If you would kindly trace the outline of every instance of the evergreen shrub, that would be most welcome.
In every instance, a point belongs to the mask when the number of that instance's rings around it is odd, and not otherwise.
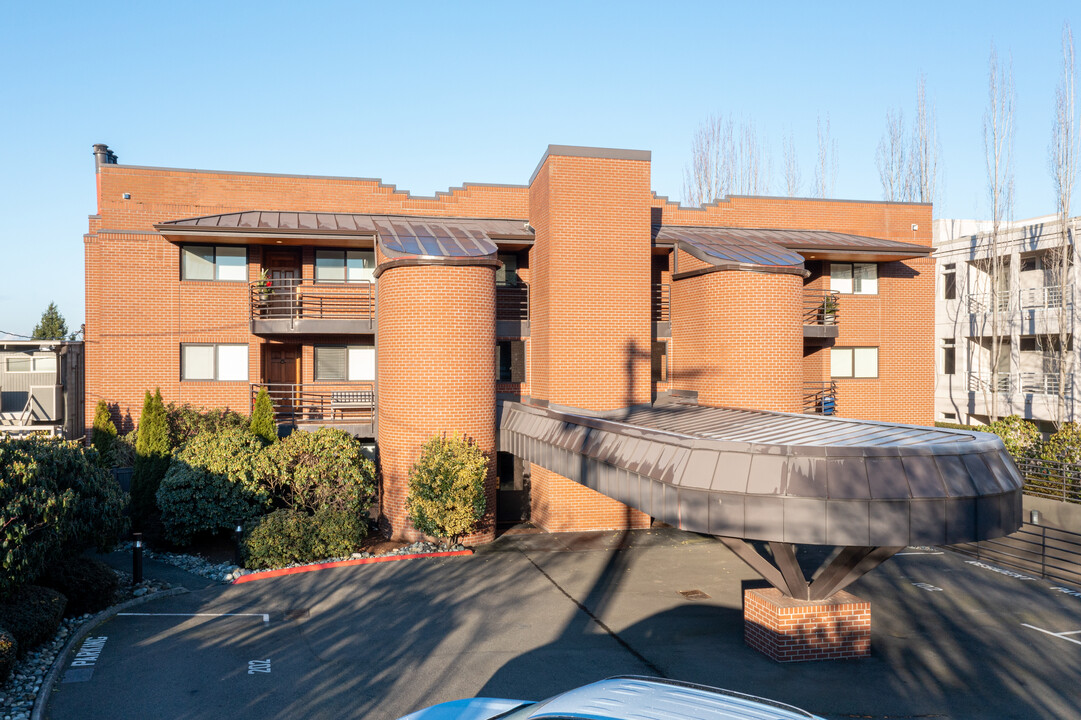
[[[276,507],[305,511],[309,514],[325,509],[347,511],[359,516],[367,513],[375,497],[375,468],[373,463],[362,454],[360,443],[346,432],[332,428],[322,428],[314,432],[294,432],[281,441],[269,446],[256,460],[255,478],[271,493]]]
[[[159,388],[152,397],[148,390],[145,395],[142,413],[139,420],[134,468],[131,485],[131,503],[133,520],[141,527],[157,510],[155,498],[158,488],[170,465],[172,447],[170,440],[168,420]]]
[[[266,443],[271,444],[278,440],[277,427],[274,417],[274,411],[273,402],[266,388],[262,387],[257,394],[250,422],[250,428],[253,433],[263,439]]]
[[[97,405],[91,433],[91,444],[99,454],[99,462],[103,467],[110,468],[114,466],[114,448],[117,438],[117,429],[111,418],[111,414],[108,405],[104,400],[100,400]]]
[[[454,543],[462,536],[471,533],[484,514],[486,505],[485,482],[488,471],[488,459],[478,446],[468,438],[455,434],[450,437],[444,436],[433,437],[424,444],[420,457],[410,471],[407,504],[408,515],[416,529],[429,536],[447,539]]]
[[[351,512],[328,508],[312,514],[293,509],[279,509],[263,517],[244,532],[242,544],[246,567],[252,569],[272,568],[326,559],[347,557],[359,547],[367,533],[367,523],[365,519]]]
[[[8,631],[0,626],[0,685],[6,682],[10,675],[17,661],[18,644],[13,635]]]
[[[119,587],[119,580],[112,568],[100,560],[80,556],[63,560],[52,566],[35,582],[39,585],[53,589],[63,594],[68,600],[66,612],[67,616],[77,616],[88,613],[96,613],[110,606]]]
[[[67,601],[64,595],[52,589],[34,585],[25,585],[16,591],[0,605],[0,626],[8,630],[16,640],[20,657],[25,655],[27,651],[52,638],[58,630],[63,617]]]

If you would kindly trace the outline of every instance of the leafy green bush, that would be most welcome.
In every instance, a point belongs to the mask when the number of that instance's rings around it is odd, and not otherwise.
[[[0,627],[6,628],[14,637],[18,645],[19,656],[23,656],[27,651],[52,638],[58,630],[64,613],[67,600],[62,594],[52,589],[34,585],[26,585],[19,589],[0,605]]]
[[[279,509],[265,516],[246,530],[242,542],[246,568],[255,569],[272,568],[336,557],[347,557],[360,545],[367,533],[367,523],[363,518],[351,512],[332,509],[325,509],[312,515],[297,510]]]
[[[134,469],[131,484],[131,500],[133,520],[140,526],[157,510],[155,499],[158,488],[169,467],[172,448],[170,441],[168,421],[160,390],[157,389],[152,397],[148,390],[145,395],[142,413],[139,420]]]
[[[1066,463],[1081,463],[1081,426],[1076,423],[1069,422],[1063,424],[1056,433],[1043,443],[1038,456],[1045,460]]]
[[[161,511],[165,535],[172,542],[186,545],[197,532],[227,530],[261,515],[269,505],[270,495],[253,477],[253,467],[263,448],[262,441],[245,428],[228,427],[217,431],[207,431],[195,436],[176,455],[157,492],[157,504]]]
[[[175,449],[182,448],[186,443],[197,435],[229,429],[248,428],[249,420],[245,415],[226,409],[200,409],[186,403],[181,405],[171,403],[164,408],[170,448]]]
[[[10,676],[17,660],[18,644],[13,635],[8,631],[0,626],[0,685],[6,682]]]
[[[0,439],[0,541],[0,597],[35,578],[61,557],[76,555],[92,545],[102,551],[110,549],[127,528],[123,515],[124,497],[112,473],[97,464],[95,451],[85,449],[78,443],[39,437],[22,439]]]
[[[410,471],[407,504],[409,517],[416,529],[427,535],[440,538],[448,538],[453,542],[472,531],[484,514],[486,505],[485,482],[488,471],[488,460],[479,447],[467,438],[455,434],[449,438],[445,435],[431,438],[422,448],[421,456]]]
[[[137,430],[133,430],[125,434],[118,436],[113,446],[113,467],[120,468],[131,468],[134,466],[136,455]]]
[[[117,438],[117,429],[111,418],[111,414],[108,405],[104,400],[100,400],[97,405],[91,433],[91,444],[98,452],[101,465],[105,467],[113,467],[114,457],[113,449]]]
[[[277,427],[274,417],[274,411],[273,402],[266,388],[262,386],[257,395],[252,414],[250,424],[251,431],[268,443],[273,443],[278,440]]]
[[[935,427],[948,429],[952,429],[970,431],[988,432],[988,428],[985,426],[978,426],[940,421],[935,421]]]
[[[360,443],[343,431],[331,428],[322,428],[313,433],[295,431],[283,440],[268,447],[256,460],[255,475],[259,482],[269,490],[277,507],[306,511],[310,514],[328,508],[364,515],[374,500],[375,486],[375,468],[373,463],[362,454]]]
[[[1011,415],[993,422],[985,429],[999,436],[1002,440],[1006,450],[1017,461],[1038,456],[1042,440],[1041,434],[1033,423],[1017,415]]]
[[[49,568],[36,582],[40,585],[56,590],[67,597],[67,615],[72,616],[98,612],[111,605],[119,585],[118,577],[111,567],[99,560],[80,556],[63,560]]]

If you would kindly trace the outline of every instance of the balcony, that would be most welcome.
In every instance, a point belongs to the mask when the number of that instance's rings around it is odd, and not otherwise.
[[[365,334],[374,332],[376,307],[374,285],[369,281],[342,283],[316,283],[310,280],[280,280],[260,280],[250,284],[250,320],[251,332],[256,335],[301,334]]]
[[[337,427],[359,437],[374,437],[374,429],[376,405],[374,382],[352,382],[332,383],[320,382],[303,384],[260,383],[250,385],[252,408],[260,389],[265,387],[273,401],[276,422],[301,429],[316,429],[320,427]]]
[[[994,387],[998,393],[1006,394],[1019,393],[1024,394],[1058,396],[1062,389],[1059,373],[1043,372],[1025,372],[1021,373],[1000,373],[994,378],[988,373],[968,373],[968,392],[991,392]],[[1072,397],[1072,375],[1067,373],[1065,377],[1065,396]]]
[[[972,314],[990,313],[993,301],[999,313],[1011,313],[1016,309],[1027,311],[1057,310],[1063,306],[1063,286],[1054,285],[1019,289],[1014,291],[1001,291],[993,300],[991,293],[976,293],[968,294],[965,299],[968,312]],[[1072,304],[1072,285],[1066,285],[1065,290],[1065,302],[1067,306]]]
[[[528,337],[530,333],[529,318],[529,286],[523,283],[513,284],[496,284],[496,331],[497,337]]]
[[[666,283],[654,283],[652,287],[651,300],[651,309],[654,337],[671,337],[671,298],[670,285]]]
[[[836,338],[838,334],[839,296],[838,291],[822,290],[805,290],[803,298],[803,334],[805,339],[810,338],[821,339]]]
[[[836,415],[837,382],[830,381],[828,382],[804,382],[803,387],[803,399],[802,410],[805,414]]]

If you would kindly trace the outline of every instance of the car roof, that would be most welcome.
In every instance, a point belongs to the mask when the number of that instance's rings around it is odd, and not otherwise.
[[[531,713],[530,718],[580,717],[601,718],[616,720],[806,720],[815,716],[798,708],[771,700],[701,685],[648,677],[626,676],[612,678],[581,687],[551,698]]]

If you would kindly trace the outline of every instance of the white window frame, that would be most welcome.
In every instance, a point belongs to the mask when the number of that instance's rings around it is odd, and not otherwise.
[[[5,358],[4,369],[6,373],[14,374],[47,373],[55,373],[57,369],[56,357],[53,355],[41,355],[39,356],[9,356]],[[14,370],[10,369],[10,362],[13,360],[30,360],[30,369],[24,370]],[[42,369],[37,368],[40,362],[50,361],[53,366]]]
[[[375,348],[374,344],[370,345],[318,345],[313,348],[313,365],[314,381],[319,382],[337,383],[348,382],[374,382],[376,373]],[[318,376],[319,363],[316,357],[321,349],[334,349],[339,350],[344,349],[346,354],[344,366],[345,374],[344,378],[327,378]],[[362,352],[371,354],[371,377],[364,377],[354,376],[354,371],[363,370],[366,364],[360,361],[363,357]]]
[[[860,347],[838,347],[830,348],[830,378],[835,379],[878,379],[880,370],[879,347],[862,346]],[[862,355],[869,351],[874,351],[874,374],[857,374],[857,364],[856,351],[862,351]],[[834,357],[846,352],[848,356],[848,374],[836,374]]]
[[[375,258],[375,251],[364,249],[350,250],[327,248],[315,250],[313,271],[315,283],[343,284],[348,283],[374,282]],[[328,279],[319,277],[320,265],[320,255],[326,256],[332,254],[342,254],[342,263],[341,267],[343,274],[342,279]]]
[[[248,266],[249,260],[247,246],[225,245],[207,245],[189,244],[181,246],[180,260],[181,280],[187,282],[211,282],[234,283],[248,283]],[[186,269],[186,255],[196,248],[210,250],[213,257],[214,278],[189,278]],[[221,255],[230,257],[238,249],[243,250],[243,262],[241,266],[219,263],[219,251],[230,251]],[[242,277],[238,278],[222,277],[224,267],[227,271],[242,266]]]
[[[180,378],[182,382],[242,382],[247,383],[249,379],[250,348],[248,344],[232,343],[180,343]],[[190,377],[187,372],[185,360],[185,350],[189,347],[207,347],[213,349],[213,377]],[[236,350],[239,357],[239,348],[243,348],[244,358],[242,378],[239,373],[235,376],[222,377],[229,374],[223,371],[223,360],[227,361],[231,351]]]
[[[878,263],[848,262],[834,262],[830,261],[830,289],[843,294],[878,295]],[[847,270],[839,274],[847,274],[848,277],[838,277],[838,270]],[[869,272],[873,277],[862,277]]]

